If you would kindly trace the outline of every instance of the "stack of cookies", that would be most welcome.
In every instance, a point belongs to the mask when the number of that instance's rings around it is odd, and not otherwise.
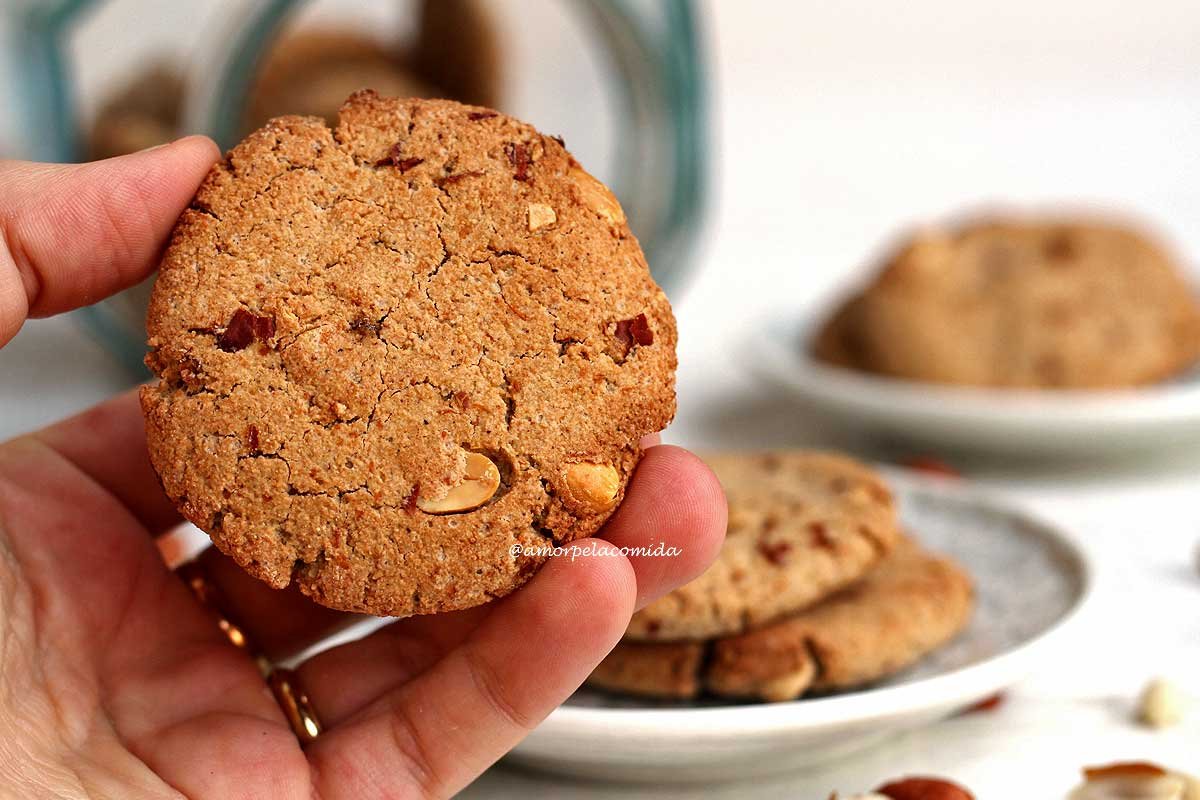
[[[715,455],[706,459],[726,488],[730,518],[727,538],[719,557],[704,574],[636,613],[623,640],[590,676],[589,685],[607,690],[652,697],[687,699],[706,693],[727,697],[780,701],[794,699],[809,692],[844,689],[870,683],[905,668],[952,638],[967,624],[973,605],[971,581],[961,568],[947,558],[926,551],[900,530],[893,495],[879,474],[852,459],[829,453],[797,451]]]
[[[1176,262],[1164,249],[1140,232],[1118,224],[1084,219],[984,219],[949,230],[926,230],[911,237],[889,258],[869,285],[838,308],[812,343],[816,358],[838,366],[915,381],[1005,388],[1096,389],[1143,385],[1167,379],[1192,367],[1200,357],[1200,305]]]

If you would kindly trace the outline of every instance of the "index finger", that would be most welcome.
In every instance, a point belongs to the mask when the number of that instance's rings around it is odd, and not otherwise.
[[[214,143],[205,137],[188,137],[172,144],[125,156],[82,165],[54,165],[9,161],[0,163],[0,347],[12,338],[28,316],[45,316],[92,303],[144,279],[153,269],[176,220],[185,209],[210,166],[220,156]]]

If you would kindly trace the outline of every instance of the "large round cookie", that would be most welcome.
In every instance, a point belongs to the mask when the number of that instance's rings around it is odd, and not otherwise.
[[[863,575],[889,551],[899,532],[892,495],[878,474],[856,460],[830,453],[795,451],[710,455],[705,458],[724,485],[730,509],[727,536],[718,558],[703,575],[657,600],[635,614],[626,633],[627,639],[653,641],[708,638],[736,633],[804,608]]]
[[[923,551],[907,540],[861,581],[797,615],[744,634],[708,642],[621,642],[588,678],[589,685],[613,691],[664,698],[691,698],[706,690],[717,695],[777,701],[794,699],[809,691],[845,689],[874,681],[903,669],[949,640],[967,624],[974,604],[970,578],[954,561]]]
[[[868,288],[837,314],[813,345],[818,358],[844,365],[843,352],[829,343],[853,341],[856,365],[867,370],[918,381],[1000,387],[1084,388],[1118,387],[1156,382],[1184,370],[1200,358],[1200,310],[1191,289],[1172,260],[1161,248],[1128,228],[1092,222],[999,220],[969,224],[953,232],[930,231],[917,235],[900,249]]]
[[[495,111],[443,101],[393,100],[362,91],[347,101],[335,131],[316,118],[280,117],[250,136],[213,169],[175,230],[150,302],[148,364],[161,380],[141,393],[151,457],[169,497],[247,571],[279,588],[294,580],[319,603],[389,616],[467,608],[507,593],[527,580],[545,556],[516,553],[593,534],[612,513],[640,456],[639,439],[664,427],[674,414],[675,324],[615,198],[575,162],[560,142]]]

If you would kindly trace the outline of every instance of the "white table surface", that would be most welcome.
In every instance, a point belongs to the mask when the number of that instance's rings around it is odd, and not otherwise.
[[[679,416],[666,439],[698,447],[834,443],[877,455],[869,442],[835,440],[748,378],[732,355],[741,335],[770,309],[811,307],[827,300],[903,225],[983,204],[1119,206],[1154,220],[1191,263],[1200,262],[1200,75],[1200,7],[1182,2],[1140,3],[1134,16],[1124,0],[988,0],[970,4],[925,0],[906,4],[708,3],[718,151],[710,232],[693,281],[675,302],[680,324]],[[999,710],[951,719],[819,771],[727,786],[641,787],[574,783],[497,766],[464,795],[493,798],[746,797],[825,798],[830,790],[858,791],[905,772],[953,776],[984,798],[1062,797],[1084,764],[1139,758],[1200,772],[1200,583],[1195,550],[1200,537],[1200,453],[1174,453],[1110,464],[964,464],[968,476],[1072,530],[1100,567],[1094,600],[1060,658],[1012,690]],[[68,318],[31,322],[0,355],[0,437],[17,434],[86,406],[127,385],[119,367]],[[1153,733],[1131,722],[1132,703],[1145,680],[1170,676],[1191,696],[1191,711],[1180,726]]]

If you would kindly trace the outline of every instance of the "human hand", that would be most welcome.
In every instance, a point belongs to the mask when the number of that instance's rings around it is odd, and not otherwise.
[[[720,547],[725,525],[724,499],[716,480],[697,458],[675,447],[649,446],[621,505],[596,542],[581,541],[582,557],[551,559],[525,587],[500,601],[464,612],[396,621],[365,638],[322,652],[296,669],[326,730],[302,749],[251,657],[217,628],[213,615],[164,564],[154,539],[180,522],[148,462],[141,416],[134,394],[126,394],[58,425],[0,445],[0,794],[31,797],[356,798],[448,795],[465,785],[510,748],[577,687],[620,637],[634,609],[701,572]],[[99,300],[149,275],[173,225],[218,153],[207,139],[189,138],[168,146],[96,164],[69,167],[0,162],[0,345],[12,338],[27,317],[51,315]],[[200,559],[230,613],[269,658],[279,659],[299,652],[351,617],[316,606],[294,591],[274,592],[210,549]],[[682,550],[678,558],[625,557],[618,548],[661,543]]]

